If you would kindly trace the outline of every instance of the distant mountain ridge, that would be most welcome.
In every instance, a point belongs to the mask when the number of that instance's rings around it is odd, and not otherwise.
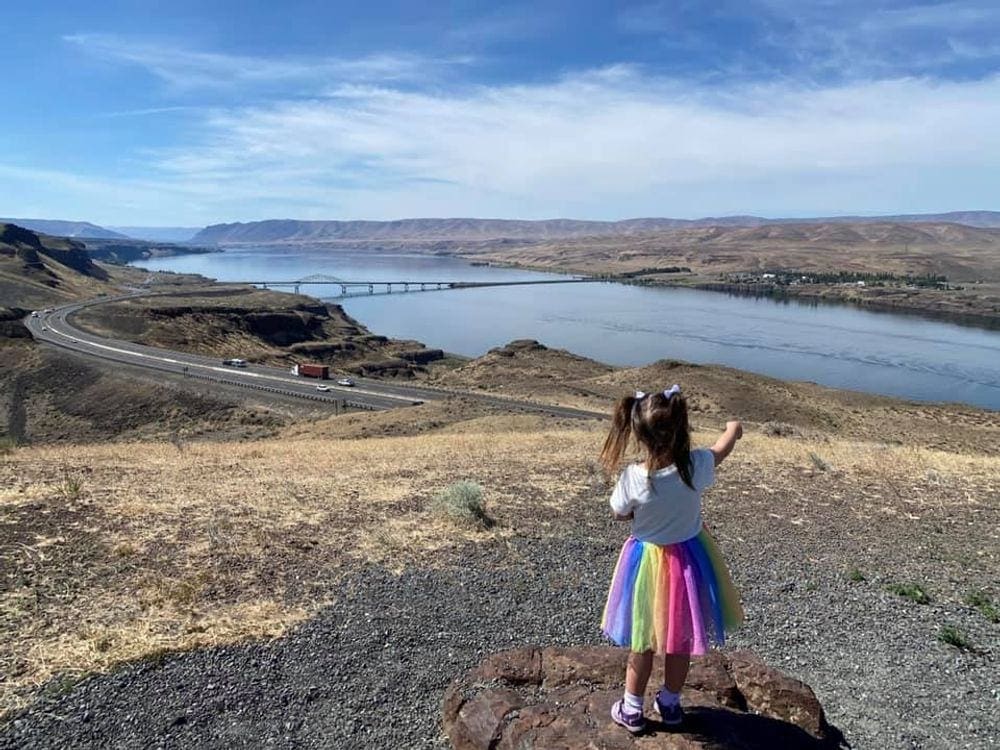
[[[155,242],[185,243],[189,241],[204,227],[158,227],[136,226],[108,226],[110,231],[122,233],[125,237]]]
[[[357,221],[276,219],[244,223],[213,224],[199,232],[189,241],[201,244],[227,244],[281,242],[297,243],[350,241],[457,240],[475,241],[498,240],[547,240],[602,236],[627,236],[683,228],[713,227],[752,228],[775,225],[802,224],[865,224],[952,223],[981,228],[1000,228],[1000,211],[964,211],[938,214],[913,214],[886,216],[845,216],[793,219],[775,219],[753,216],[708,217],[699,219],[637,218],[613,222],[568,219],[534,220],[479,219],[471,218],[422,218],[387,221]]]
[[[82,238],[120,239],[129,239],[125,235],[85,221],[75,221],[40,219],[10,218],[0,218],[0,224],[14,224],[47,235],[59,237]]]

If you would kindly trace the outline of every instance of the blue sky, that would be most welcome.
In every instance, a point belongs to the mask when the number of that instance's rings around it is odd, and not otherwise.
[[[4,9],[5,43],[1,48],[0,215],[90,220],[111,225],[191,225],[272,218],[385,219],[420,216],[623,218],[637,216],[693,217],[748,213],[778,216],[1000,209],[1000,3],[980,0],[932,3],[747,0],[732,2],[345,3],[292,1],[36,2]]]

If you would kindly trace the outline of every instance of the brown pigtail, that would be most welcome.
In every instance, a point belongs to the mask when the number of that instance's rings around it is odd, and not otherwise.
[[[675,465],[680,478],[689,488],[694,489],[690,453],[690,430],[686,400],[679,392],[668,396],[663,393],[654,393],[647,397],[649,403],[637,415],[633,428],[636,440],[646,451],[646,468],[651,478],[654,471],[671,464]]]
[[[632,415],[637,399],[630,395],[619,400],[613,412],[611,428],[605,440],[600,456],[600,461],[607,475],[612,476],[617,470],[621,460],[628,446],[632,433]]]
[[[671,418],[678,427],[674,429],[670,443],[670,453],[679,475],[683,482],[690,488],[694,490],[690,452],[690,435],[686,402],[679,396],[673,398]]]

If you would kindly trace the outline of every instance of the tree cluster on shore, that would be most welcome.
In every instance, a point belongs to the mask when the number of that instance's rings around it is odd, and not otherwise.
[[[961,289],[948,284],[947,276],[941,274],[901,275],[888,272],[862,272],[848,271],[826,272],[807,272],[783,270],[757,272],[742,272],[721,274],[720,279],[730,283],[747,284],[765,284],[779,286],[789,286],[810,284],[825,285],[840,285],[849,284],[878,287],[905,285],[911,287],[945,289]]]

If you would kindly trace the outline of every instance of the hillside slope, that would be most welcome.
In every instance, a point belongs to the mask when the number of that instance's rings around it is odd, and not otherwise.
[[[981,228],[1000,227],[1000,212],[978,211],[925,215],[903,215],[883,217],[836,217],[805,219],[774,219],[752,216],[712,217],[692,220],[667,218],[636,218],[618,221],[598,221],[569,219],[517,220],[462,218],[418,218],[389,221],[354,221],[277,219],[243,223],[227,223],[208,226],[189,240],[195,243],[326,242],[347,241],[372,242],[451,240],[477,241],[490,240],[539,240],[596,236],[607,237],[627,237],[645,233],[687,228],[753,228],[765,226],[824,224],[865,224],[956,223]]]
[[[108,291],[110,277],[106,269],[94,263],[83,244],[73,240],[42,235],[13,224],[0,224],[0,301],[3,305],[26,308],[35,308],[53,305],[72,299]]]
[[[181,243],[190,241],[203,227],[152,227],[130,226],[113,226],[107,228],[122,234],[127,237],[154,242],[162,242]]]
[[[588,273],[626,273],[649,268],[681,266],[703,273],[747,272],[785,269],[806,272],[888,272],[898,274],[940,274],[956,281],[987,280],[1000,281],[1000,229],[986,229],[946,223],[876,223],[775,224],[756,227],[699,227],[668,230],[627,238],[588,237],[527,244],[520,247],[489,248],[475,255],[499,262]]]

